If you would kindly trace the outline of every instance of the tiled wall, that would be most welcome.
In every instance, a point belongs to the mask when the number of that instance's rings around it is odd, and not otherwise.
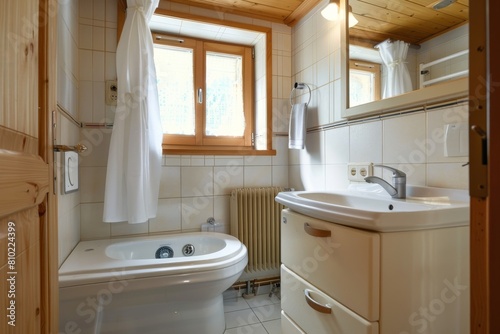
[[[55,135],[57,144],[74,145],[79,142],[79,127],[70,118],[78,119],[78,80],[79,76],[78,65],[78,0],[59,2],[58,29],[58,51],[57,72],[58,76],[57,85],[57,96],[60,109],[57,113],[57,125]],[[63,153],[56,153],[55,158],[57,169],[56,176],[57,180],[58,204],[59,256],[59,265],[66,258],[80,239],[80,192],[64,194],[63,177]]]
[[[339,73],[340,65],[340,43],[338,26],[323,19],[318,10],[312,12],[293,29],[293,61],[292,72],[297,81],[303,81],[310,85],[313,90],[307,123],[308,128],[331,124],[328,129],[308,133],[306,140],[306,150],[290,150],[290,160],[289,177],[291,187],[308,190],[317,189],[325,190],[348,187],[349,183],[347,179],[347,163],[352,162],[369,162],[387,164],[405,171],[408,175],[408,184],[468,189],[468,167],[461,167],[468,161],[468,157],[444,157],[444,132],[446,124],[467,122],[467,110],[465,105],[448,107],[391,117],[373,119],[345,124],[340,113],[341,86]],[[382,177],[382,171],[377,167],[374,174]],[[389,180],[390,174],[383,174]],[[322,8],[320,4],[316,9]]]
[[[107,158],[111,130],[87,127],[81,130],[81,138],[89,147],[88,153],[84,154],[80,165],[81,195],[81,239],[85,240],[139,234],[198,231],[207,218],[213,217],[227,229],[229,222],[229,196],[231,188],[275,185],[288,186],[288,160],[287,137],[273,136],[273,146],[279,153],[275,156],[262,157],[175,156],[164,156],[160,191],[158,217],[144,224],[113,223],[115,224],[102,223],[102,217]],[[112,21],[108,23],[108,18],[115,18],[107,13],[112,6],[108,0],[105,6],[97,10],[96,2],[80,0],[80,73],[86,73],[80,79],[81,87],[79,104],[82,122],[99,123],[104,118],[111,118],[113,110],[106,107],[101,92],[104,92],[103,81],[116,78],[116,73],[108,67],[115,67],[114,62],[107,59],[115,56],[113,52],[117,42],[108,37],[114,29]],[[276,85],[273,94],[273,132],[284,132],[288,130],[288,100],[290,83],[291,35],[291,28],[263,21],[227,15],[226,19],[273,28],[273,62],[274,66],[273,81]],[[185,5],[161,1],[161,7],[177,11],[188,12],[198,15],[213,16],[214,11],[195,9]],[[98,11],[99,18],[95,18]]]

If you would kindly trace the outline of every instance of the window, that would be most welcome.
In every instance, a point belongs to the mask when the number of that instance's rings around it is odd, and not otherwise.
[[[350,60],[349,69],[350,74],[349,79],[349,106],[352,107],[362,104],[378,100],[380,99],[380,64],[357,60]]]
[[[252,136],[254,117],[253,70],[252,47],[184,38],[170,37],[158,34],[152,34],[155,42],[154,55],[157,74],[160,110],[163,132],[163,148],[191,151],[226,150],[253,150]]]

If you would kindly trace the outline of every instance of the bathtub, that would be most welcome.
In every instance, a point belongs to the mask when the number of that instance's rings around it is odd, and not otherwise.
[[[247,264],[247,250],[240,241],[229,235],[210,232],[197,232],[172,235],[89,241],[80,242],[59,269],[60,315],[59,333],[138,333],[145,334],[164,333],[223,334],[225,327],[222,293],[238,279]]]

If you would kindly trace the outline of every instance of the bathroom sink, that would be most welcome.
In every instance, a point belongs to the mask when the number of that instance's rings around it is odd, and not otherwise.
[[[277,195],[276,201],[297,212],[316,218],[344,225],[376,231],[387,232],[416,230],[460,226],[467,226],[469,222],[469,199],[468,192],[464,190],[411,186],[407,185],[407,199],[393,199],[378,185],[374,184],[370,185],[355,185],[345,190],[327,191],[302,191],[282,192]]]

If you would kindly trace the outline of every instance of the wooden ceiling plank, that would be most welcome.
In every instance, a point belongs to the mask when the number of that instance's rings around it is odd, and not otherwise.
[[[372,18],[381,21],[385,21],[397,25],[424,32],[427,34],[434,34],[450,27],[433,21],[427,21],[417,18],[385,9],[365,3],[359,2],[353,10],[357,15],[359,21],[359,16]]]
[[[461,24],[464,20],[453,16],[407,1],[403,0],[350,0],[350,3],[355,4],[358,2],[363,2],[402,14],[427,21],[437,21],[444,25],[449,27]],[[355,14],[354,7],[353,7],[353,11]]]
[[[468,8],[468,4],[464,4],[459,2],[455,2],[448,6],[438,10],[432,8],[435,4],[440,2],[435,0],[405,0],[405,2],[412,3],[437,12],[447,14],[459,18],[463,20],[468,20],[469,14]]]

